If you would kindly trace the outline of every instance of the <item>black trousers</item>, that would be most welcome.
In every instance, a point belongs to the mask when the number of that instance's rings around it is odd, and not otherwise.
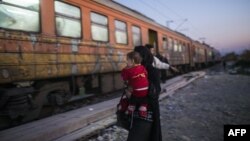
[[[134,119],[133,121],[133,125],[129,132],[128,136],[127,141],[150,141],[150,134],[152,126],[152,122],[147,121],[139,119]]]

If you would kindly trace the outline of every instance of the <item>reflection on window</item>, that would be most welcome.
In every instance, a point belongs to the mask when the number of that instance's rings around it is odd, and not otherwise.
[[[163,39],[163,49],[167,49],[167,44],[168,46],[167,39],[165,36]]]
[[[0,28],[4,28],[8,29],[17,30],[27,31],[34,32],[38,32],[40,28],[39,11],[39,0],[2,0],[1,4],[0,5],[0,17],[1,21],[0,24]]]
[[[177,52],[178,50],[178,45],[176,40],[174,40],[174,52]]]
[[[7,3],[12,4],[26,8],[32,10],[38,11],[39,9],[39,0],[2,0],[2,1]]]
[[[115,32],[116,42],[122,44],[127,44],[127,34],[125,32],[117,31]]]
[[[92,11],[91,16],[91,21],[94,23],[103,25],[107,25],[108,24],[108,20],[107,17],[104,16],[96,13],[93,13]]]
[[[169,40],[168,45],[169,43],[168,47],[170,51],[172,50],[173,46],[173,41],[170,37]]]
[[[58,13],[63,14],[69,17],[72,17],[80,19],[80,9],[77,7],[64,3],[63,3],[59,1],[55,1],[55,12]]]
[[[59,36],[65,36],[74,37],[76,38],[81,37],[81,25],[79,21],[75,20],[70,20],[66,18],[58,16],[57,18],[56,16],[56,31]]]
[[[182,45],[180,43],[178,48],[180,49],[178,49],[180,53],[181,51],[182,53]]]
[[[100,41],[107,42],[108,40],[108,21],[107,17],[104,16],[99,14],[95,13],[92,12],[91,15],[91,29],[92,39],[96,41]]]
[[[107,28],[104,28],[100,26],[96,25],[92,25],[91,28],[92,36],[93,40],[100,41],[104,41],[104,42],[108,41],[108,36],[107,32],[108,34]]]
[[[212,52],[210,50],[209,52],[209,56],[212,56]]]
[[[77,38],[80,38],[81,36],[81,28],[80,9],[77,7],[64,3],[59,1],[55,1],[55,8],[56,18],[55,16],[56,22],[56,31],[57,35],[62,36]]]
[[[141,32],[139,27],[133,26],[132,27],[132,31],[133,37],[132,35],[133,39],[133,45],[136,46],[141,45]]]
[[[115,24],[116,31],[115,32],[116,42],[122,44],[127,44],[127,29],[126,31],[127,27],[126,24],[124,22],[118,21],[116,19]]]

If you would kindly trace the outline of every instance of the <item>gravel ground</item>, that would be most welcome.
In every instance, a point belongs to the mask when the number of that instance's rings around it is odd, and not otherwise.
[[[242,75],[230,75],[222,70],[221,66],[218,65],[212,68],[207,71],[207,75],[204,77],[175,92],[175,94],[165,99],[160,102],[161,117],[162,127],[163,141],[222,141],[224,136],[223,129],[223,125],[228,124],[250,124],[250,76]],[[128,132],[118,127],[114,126],[103,131],[95,138],[88,141],[126,141],[126,139]]]

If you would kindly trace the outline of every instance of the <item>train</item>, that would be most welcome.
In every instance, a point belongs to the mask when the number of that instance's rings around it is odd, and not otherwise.
[[[212,65],[220,60],[220,52],[207,44],[196,41],[187,36],[157,23],[153,20],[143,14],[111,0],[1,0],[0,3],[0,130],[12,125],[29,121],[40,118],[43,114],[46,106],[56,107],[93,95],[103,95],[123,88],[123,83],[119,72],[126,66],[126,54],[134,49],[135,46],[149,44],[153,45],[156,49],[157,53],[167,58],[170,64],[185,72],[201,68]]]

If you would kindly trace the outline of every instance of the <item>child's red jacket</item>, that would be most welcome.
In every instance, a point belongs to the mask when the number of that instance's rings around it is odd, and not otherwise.
[[[127,67],[123,69],[121,74],[124,81],[128,81],[128,85],[133,88],[132,95],[136,97],[143,97],[147,95],[148,91],[149,82],[148,81],[148,75],[146,70],[144,66],[140,65],[135,66],[130,68]]]

